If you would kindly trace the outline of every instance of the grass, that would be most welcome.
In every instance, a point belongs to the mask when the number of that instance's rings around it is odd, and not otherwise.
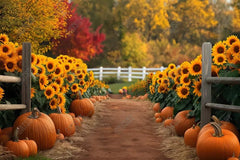
[[[109,84],[109,86],[111,90],[114,94],[117,94],[119,90],[120,89],[124,86],[128,86],[127,87],[137,82],[137,80],[133,80],[130,82],[126,81],[120,82]]]

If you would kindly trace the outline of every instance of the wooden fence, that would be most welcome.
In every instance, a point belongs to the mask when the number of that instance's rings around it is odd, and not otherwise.
[[[157,71],[162,71],[166,69],[167,68],[162,66],[159,68],[148,68],[144,67],[140,68],[131,68],[133,67],[123,68],[120,67],[116,68],[105,68],[101,67],[97,68],[89,68],[88,71],[93,71],[94,75],[94,78],[96,78],[100,80],[103,80],[103,78],[112,76],[116,76],[118,80],[123,79],[121,78],[126,78],[129,80],[127,81],[132,81],[132,79],[141,79],[143,80],[147,74],[148,74],[151,72],[155,73]]]
[[[205,125],[206,123],[210,122],[211,118],[211,110],[212,108],[222,110],[236,112],[240,112],[240,106],[230,105],[215,103],[211,103],[211,84],[213,83],[232,84],[240,84],[240,77],[211,77],[211,68],[212,62],[211,51],[212,47],[211,43],[207,42],[204,42],[202,46],[202,83],[201,90],[202,94],[201,101],[201,126]]]
[[[22,61],[22,73],[21,77],[12,76],[0,75],[0,82],[5,83],[21,83],[21,104],[0,104],[0,111],[3,110],[14,110],[21,109],[24,111],[22,112],[27,112],[31,110],[31,68],[31,44],[27,42],[25,42],[24,44],[23,42]]]

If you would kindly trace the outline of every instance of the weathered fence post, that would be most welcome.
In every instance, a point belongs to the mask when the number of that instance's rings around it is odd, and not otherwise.
[[[211,43],[207,42],[204,42],[202,46],[202,81],[201,94],[202,92],[201,99],[201,127],[203,126],[210,121],[211,115],[211,108],[206,108],[206,103],[210,103],[211,101],[211,83],[208,83],[207,81],[207,77],[211,77],[211,62],[212,64],[211,51],[212,47]]]
[[[132,67],[130,65],[128,68],[128,74],[129,72],[128,77],[128,81],[131,82],[132,80]]]
[[[27,42],[25,42],[23,43],[22,52],[22,75],[21,80],[22,86],[21,90],[22,94],[21,96],[22,98],[22,104],[26,104],[26,109],[23,110],[22,113],[31,111],[31,43]]]
[[[99,73],[100,71],[99,76],[99,80],[102,81],[103,79],[103,68],[102,65],[99,69]]]
[[[121,69],[120,65],[117,70],[117,80],[120,80]]]
[[[146,67],[143,67],[142,70],[142,80],[146,79],[145,78],[146,72]]]

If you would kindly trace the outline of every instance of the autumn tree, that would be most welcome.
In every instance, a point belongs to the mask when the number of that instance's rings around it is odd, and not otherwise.
[[[49,43],[52,38],[56,39],[61,37],[66,31],[64,29],[66,25],[66,19],[70,16],[68,12],[68,0],[44,0],[38,1],[40,0],[0,0],[0,32],[5,33],[10,37],[12,41],[16,42],[21,43],[26,41],[31,42],[33,52],[38,53],[44,53],[50,49],[51,49],[52,45],[53,44]]]
[[[84,60],[89,60],[97,54],[100,54],[103,50],[103,45],[100,43],[105,40],[105,35],[102,33],[100,33],[101,26],[100,26],[95,30],[97,31],[92,31],[91,24],[90,20],[81,16],[76,13],[76,8],[72,8],[74,9],[71,9],[71,17],[67,19],[66,34],[62,38],[53,40],[53,41],[56,45],[57,46],[53,48],[53,53],[56,55],[61,55],[59,54],[67,55],[83,59]]]

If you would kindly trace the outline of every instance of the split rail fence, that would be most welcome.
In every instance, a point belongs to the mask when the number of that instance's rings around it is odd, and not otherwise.
[[[31,44],[27,42],[24,42],[23,44],[22,57],[22,72],[21,77],[13,76],[0,75],[0,82],[3,83],[21,83],[21,104],[0,104],[0,111],[3,110],[15,110],[22,109],[23,112],[27,112],[31,110],[31,68]]]

